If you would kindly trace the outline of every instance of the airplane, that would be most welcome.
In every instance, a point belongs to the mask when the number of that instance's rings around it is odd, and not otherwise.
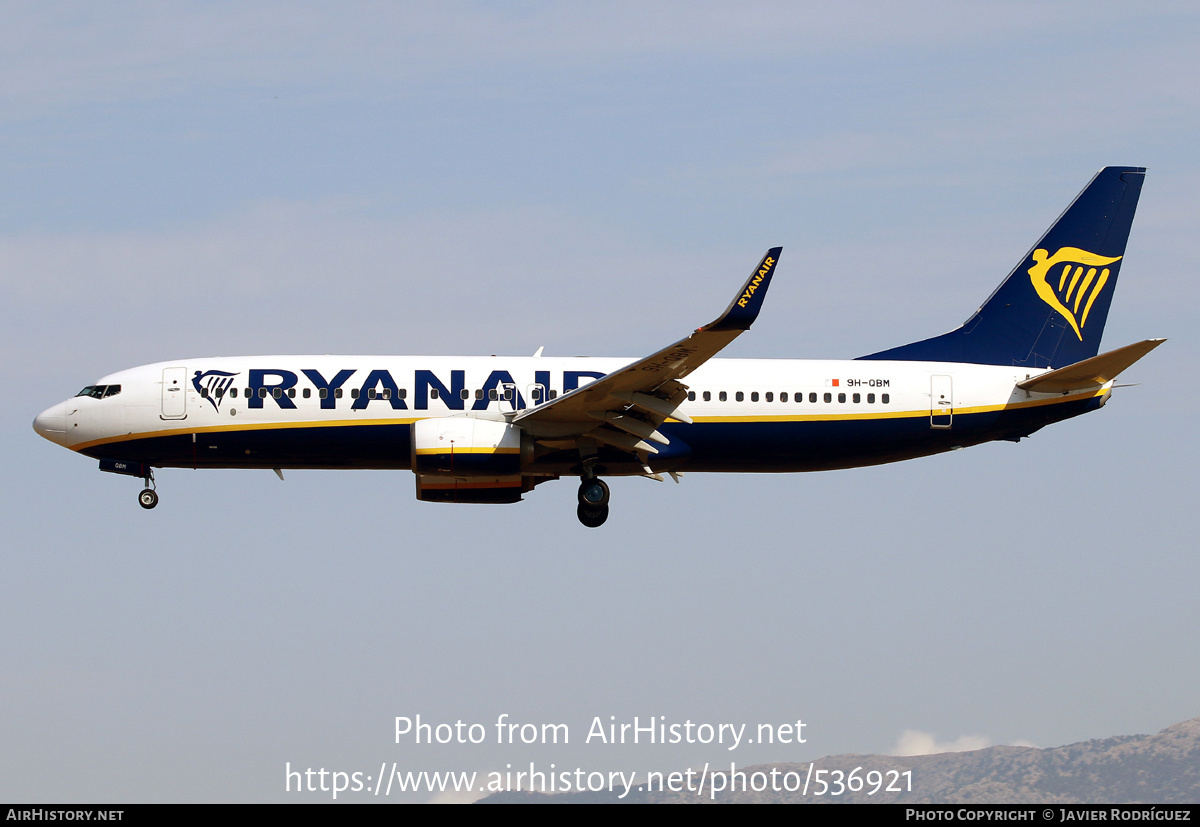
[[[679,481],[683,472],[800,472],[866,466],[920,457],[996,440],[1017,442],[1049,424],[1098,409],[1108,401],[1116,376],[1165,340],[1152,338],[1099,355],[1099,346],[1146,169],[1140,167],[1107,167],[1099,172],[975,313],[949,333],[850,360],[720,359],[715,355],[755,323],[780,258],[781,247],[769,249],[720,317],[654,354],[638,359],[533,357],[307,356],[216,357],[162,362],[109,374],[35,417],[33,428],[44,438],[99,461],[100,470],[143,479],[139,502],[147,510],[158,505],[154,468],[228,468],[285,469],[412,469],[419,501],[512,504],[540,484],[566,476],[579,478],[577,517],[586,527],[600,527],[609,515],[610,490],[603,477],[638,476]]]

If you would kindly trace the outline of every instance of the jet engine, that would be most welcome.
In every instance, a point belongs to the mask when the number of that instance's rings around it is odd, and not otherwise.
[[[416,475],[416,495],[419,500],[449,502],[508,503],[520,501],[522,493],[532,490],[537,483],[554,477],[522,476],[521,469],[528,466],[533,459],[534,441],[521,428],[502,421],[459,416],[421,419],[412,426],[412,468]]]

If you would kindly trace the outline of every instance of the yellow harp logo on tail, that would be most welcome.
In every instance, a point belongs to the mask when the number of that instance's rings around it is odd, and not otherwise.
[[[1045,249],[1036,249],[1031,256],[1035,265],[1028,270],[1033,286],[1039,297],[1068,320],[1077,336],[1082,341],[1081,329],[1085,326],[1092,306],[1109,279],[1110,269],[1106,266],[1120,260],[1121,256],[1105,257],[1074,247],[1061,247],[1051,257]]]

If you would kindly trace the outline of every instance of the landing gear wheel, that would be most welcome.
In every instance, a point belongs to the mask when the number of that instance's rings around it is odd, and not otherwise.
[[[608,519],[609,509],[608,505],[593,506],[582,503],[580,503],[577,509],[577,514],[578,518],[583,525],[590,528],[596,528],[600,526]]]
[[[138,500],[140,505],[145,509],[152,509],[159,503],[159,497],[153,489],[147,488],[140,492]]]
[[[609,487],[599,477],[593,477],[582,481],[578,490],[578,501],[580,505],[595,508],[607,505],[610,495]]]

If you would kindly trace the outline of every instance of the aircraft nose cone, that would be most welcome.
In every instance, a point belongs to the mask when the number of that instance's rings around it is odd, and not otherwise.
[[[62,402],[44,411],[33,420],[33,428],[40,435],[50,441],[60,445],[66,445],[66,402]]]

